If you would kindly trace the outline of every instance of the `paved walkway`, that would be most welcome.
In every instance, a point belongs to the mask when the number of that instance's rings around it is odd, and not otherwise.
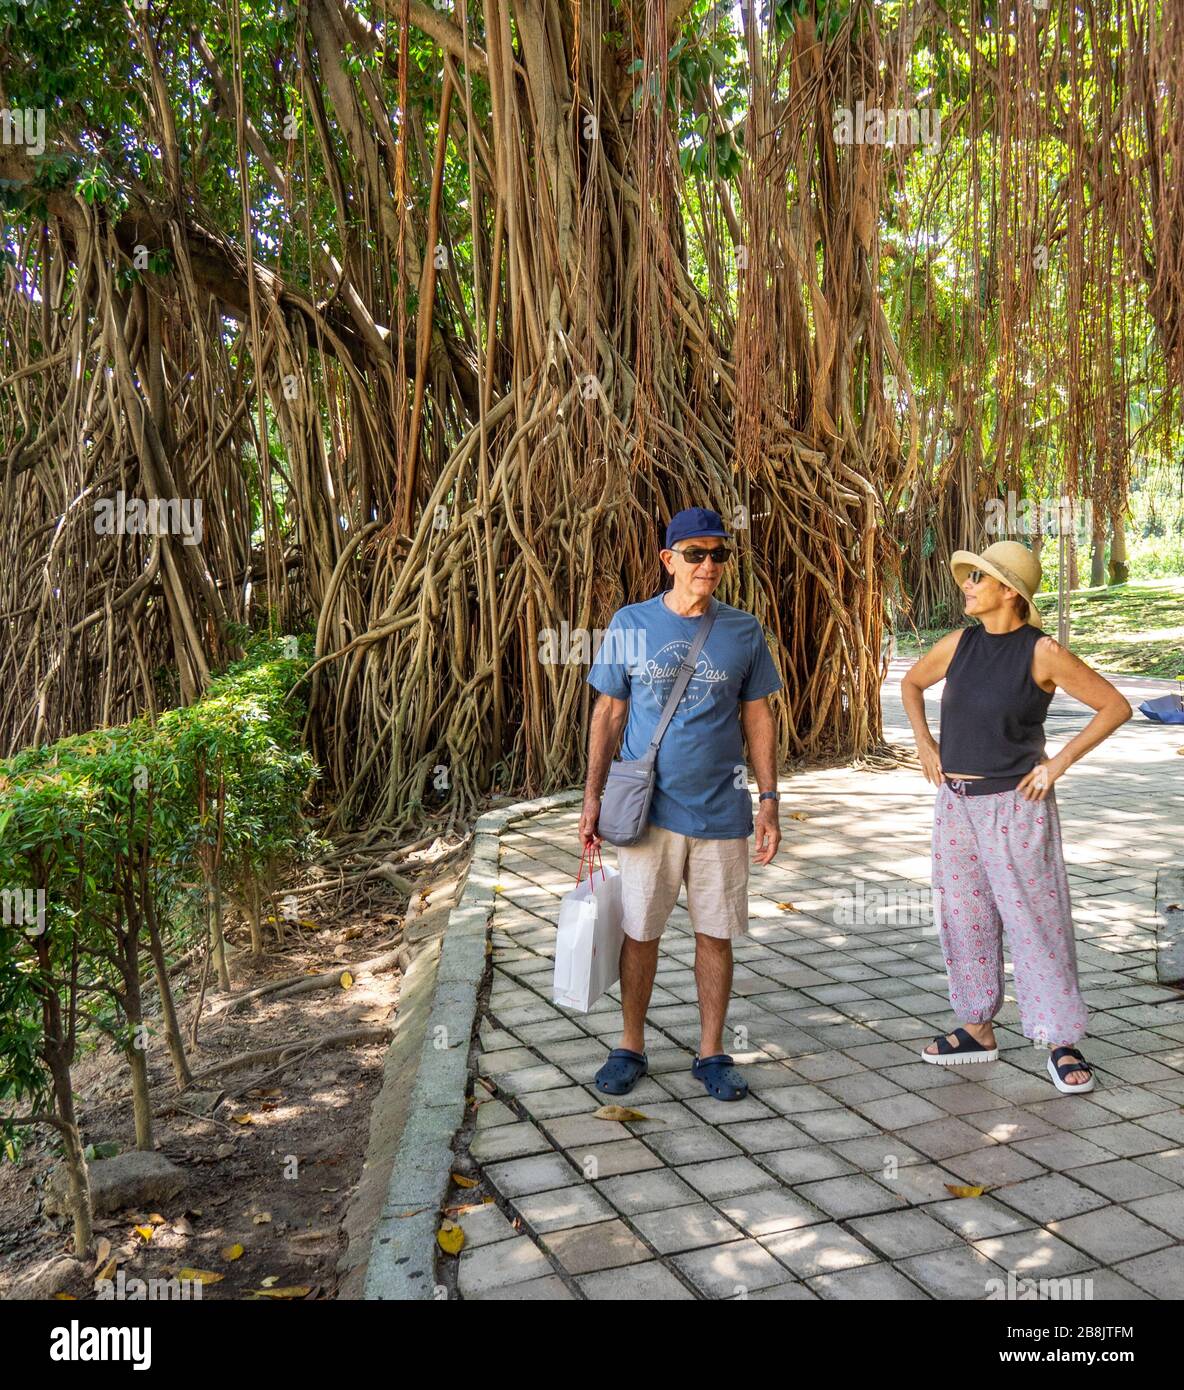
[[[1058,1296],[1127,1299],[1184,1298],[1184,995],[1155,983],[1153,902],[1156,868],[1179,859],[1184,807],[1184,731],[1151,724],[1138,715],[1071,772],[1057,786],[1074,901],[1081,983],[1092,1014],[1086,1051],[1099,1080],[1090,1097],[1059,1097],[1044,1071],[1046,1056],[1021,1035],[1011,995],[997,1021],[1000,1061],[971,1068],[935,1068],[917,1060],[922,1044],[952,1026],[942,958],[927,905],[932,791],[916,771],[823,770],[781,779],[783,846],[773,865],[751,870],[751,934],[738,948],[726,1044],[746,1070],[751,1095],[732,1105],[709,1098],[688,1071],[698,1037],[690,921],[681,902],[665,933],[646,1039],[651,1073],[624,1101],[649,1118],[624,1124],[593,1117],[604,1098],[590,1084],[622,1023],[615,996],[581,1016],[552,1007],[550,989],[558,901],[575,880],[577,810],[551,811],[503,832],[491,997],[480,1027],[481,1103],[470,1154],[480,1167],[481,1189],[498,1200],[466,1216],[458,1285],[463,1298],[991,1298],[1050,1292],[1022,1281],[1071,1279]],[[1049,714],[1050,743],[1056,748],[1088,719],[1086,708],[1059,694]],[[891,741],[911,742],[899,701],[900,662],[885,685],[885,725]],[[1122,682],[1133,705],[1168,682]],[[947,1186],[987,1185],[987,1195],[956,1198]]]

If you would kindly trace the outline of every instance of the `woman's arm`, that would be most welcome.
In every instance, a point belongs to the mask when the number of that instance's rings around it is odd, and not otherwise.
[[[912,728],[925,779],[939,787],[944,783],[938,746],[930,733],[925,716],[924,691],[945,678],[962,633],[960,628],[942,638],[910,668],[903,678],[901,686],[902,703]]]
[[[1103,741],[1133,714],[1130,704],[1112,684],[1050,636],[1044,636],[1034,648],[1033,677],[1038,684],[1050,681],[1096,711],[1094,718],[1063,748],[1052,758],[1034,768],[1020,783],[1017,789],[1029,800],[1043,800],[1054,783],[1070,766]]]

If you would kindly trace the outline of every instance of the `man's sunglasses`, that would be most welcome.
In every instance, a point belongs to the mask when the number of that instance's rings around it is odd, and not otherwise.
[[[680,555],[689,563],[693,565],[699,565],[709,558],[718,564],[722,564],[731,558],[732,552],[727,546],[719,546],[711,550],[701,547],[688,547],[682,550],[674,549],[673,553]]]

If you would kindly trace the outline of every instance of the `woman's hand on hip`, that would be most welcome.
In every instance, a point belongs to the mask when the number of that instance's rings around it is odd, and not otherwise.
[[[1033,801],[1044,800],[1063,771],[1064,767],[1055,760],[1043,760],[1022,779],[1016,789],[1026,800]]]
[[[918,753],[924,775],[927,781],[940,788],[944,781],[939,748],[936,742],[931,737],[928,742],[919,746]]]

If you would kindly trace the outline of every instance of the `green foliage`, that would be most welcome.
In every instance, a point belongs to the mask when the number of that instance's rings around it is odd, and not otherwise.
[[[311,658],[311,639],[261,638],[248,643],[247,656],[214,680],[200,702],[164,713],[155,725],[144,719],[25,750],[0,765],[0,889],[43,892],[43,917],[0,925],[0,1115],[12,1116],[20,1104],[38,1111],[48,1107],[50,1084],[44,1058],[43,1015],[51,991],[64,991],[74,962],[84,959],[88,980],[99,985],[80,1011],[81,1024],[126,1041],[127,1022],[111,1003],[115,939],[111,928],[132,913],[152,913],[171,940],[193,916],[181,910],[216,835],[220,810],[223,851],[218,867],[228,885],[298,856],[308,836],[300,805],[316,767],[300,746],[301,704],[293,693]],[[16,1155],[17,1128],[0,1120],[0,1144],[11,1157]]]

